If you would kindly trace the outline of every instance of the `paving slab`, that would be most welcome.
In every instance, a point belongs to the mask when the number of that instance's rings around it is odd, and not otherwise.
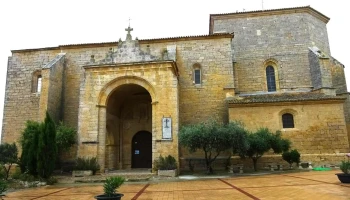
[[[273,200],[277,199],[286,200],[298,199],[337,200],[350,200],[350,184],[341,184],[335,175],[338,171],[324,171],[318,172],[310,171],[312,172],[289,173],[251,176],[218,177],[207,179],[199,178],[195,180],[181,180],[162,182],[158,182],[154,181],[150,182],[134,183],[128,182],[120,187],[118,191],[124,194],[123,200],[170,200],[174,199],[179,200],[207,200],[228,199],[243,200],[250,199],[257,200],[261,199],[266,200]],[[102,184],[84,184],[58,185],[27,189],[9,193],[3,198],[6,200],[32,200],[36,199],[43,200],[79,200],[94,199],[94,196],[103,193],[103,188]]]

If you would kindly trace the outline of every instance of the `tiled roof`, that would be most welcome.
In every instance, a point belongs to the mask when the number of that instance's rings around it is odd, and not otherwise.
[[[320,93],[316,93],[305,92],[301,93],[293,93],[271,94],[251,95],[228,98],[227,100],[229,104],[240,104],[261,103],[268,103],[285,102],[289,102],[308,101],[312,101],[333,100],[344,100],[347,98],[343,97],[333,96],[327,95]]]
[[[217,38],[228,37],[233,37],[235,33],[216,33],[214,34],[203,35],[185,36],[174,37],[162,38],[143,39],[139,40],[141,42],[139,43],[158,42],[165,42],[168,40],[180,40],[197,39],[201,39],[214,38],[219,37]],[[113,42],[90,43],[72,44],[61,45],[54,47],[49,47],[33,49],[28,49],[12,50],[13,53],[25,51],[29,51],[48,50],[60,50],[61,48],[65,48],[74,47],[72,48],[79,47],[86,47],[103,46],[107,46],[116,45],[119,43],[115,41]]]

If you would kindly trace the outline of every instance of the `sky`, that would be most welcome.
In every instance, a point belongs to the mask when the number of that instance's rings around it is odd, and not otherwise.
[[[69,44],[109,42],[116,41],[120,38],[125,39],[126,34],[124,29],[130,24],[133,29],[132,36],[141,39],[145,39],[208,34],[209,30],[209,14],[230,13],[238,11],[248,11],[266,9],[274,9],[306,6],[310,6],[332,19],[327,25],[328,34],[332,56],[345,65],[348,87],[350,89],[350,62],[348,58],[348,48],[350,43],[349,30],[349,24],[345,19],[350,19],[349,4],[346,0],[321,1],[317,0],[217,0],[213,1],[203,0],[178,0],[174,1],[164,0],[126,0],[122,1],[112,0],[62,0],[58,1],[52,0],[2,0],[0,4],[0,127],[2,127],[3,110],[8,56],[11,56],[11,50],[48,47]]]

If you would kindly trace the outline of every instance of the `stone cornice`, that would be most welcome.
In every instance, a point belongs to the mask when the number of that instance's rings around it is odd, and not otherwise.
[[[173,74],[177,77],[179,77],[179,74],[177,65],[175,61],[169,60],[164,60],[160,61],[154,61],[140,62],[122,63],[117,63],[105,64],[87,65],[82,67],[87,70],[91,69],[95,69],[111,67],[123,67],[134,66],[143,65],[160,64],[171,64]]]
[[[331,99],[325,100],[314,100],[302,101],[294,102],[295,101],[288,102],[268,102],[258,103],[254,103],[238,104],[228,103],[228,107],[231,108],[250,107],[260,107],[277,106],[302,105],[328,104],[337,104],[344,103],[344,102],[346,98],[342,99],[338,99],[330,100]]]
[[[213,34],[213,30],[214,20],[231,19],[240,18],[259,17],[263,16],[280,15],[286,14],[301,13],[307,13],[317,18],[327,24],[330,19],[330,18],[309,6],[304,7],[284,8],[280,9],[262,10],[254,11],[242,12],[230,13],[216,14],[212,14],[210,15],[209,30],[209,34]]]

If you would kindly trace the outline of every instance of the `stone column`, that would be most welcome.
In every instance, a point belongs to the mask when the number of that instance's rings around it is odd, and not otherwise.
[[[99,106],[98,123],[98,161],[100,165],[100,171],[103,172],[104,172],[105,168],[105,161],[106,143],[106,106]]]

